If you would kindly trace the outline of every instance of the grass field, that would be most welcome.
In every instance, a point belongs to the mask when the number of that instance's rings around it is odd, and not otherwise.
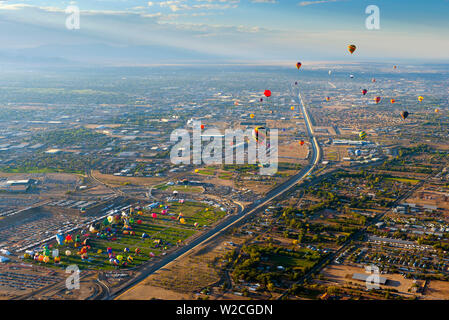
[[[152,259],[151,255],[157,256],[178,245],[178,241],[182,242],[197,232],[203,227],[212,224],[224,216],[225,212],[212,208],[201,203],[187,202],[182,204],[170,202],[167,214],[160,213],[165,209],[160,207],[155,209],[142,211],[139,215],[136,211],[131,217],[134,223],[128,222],[135,234],[123,234],[124,223],[122,219],[116,223],[108,224],[104,221],[99,228],[98,234],[107,235],[106,229],[111,227],[112,231],[108,236],[100,237],[87,231],[71,233],[73,240],[78,234],[82,243],[87,238],[87,243],[90,247],[87,251],[88,258],[83,260],[78,252],[83,245],[79,244],[76,248],[74,243],[60,245],[54,240],[48,244],[51,250],[58,249],[62,261],[58,264],[54,264],[52,257],[48,263],[35,261],[35,263],[60,268],[64,268],[69,265],[76,264],[81,269],[89,269],[106,270],[125,267],[112,265],[109,261],[109,256],[106,248],[111,248],[114,255],[122,255],[125,262],[130,255],[134,261],[127,263],[127,267],[133,267]],[[178,219],[180,212],[185,220],[184,225]],[[146,233],[150,237],[142,239],[142,233]],[[70,256],[65,255],[66,250],[72,251]],[[136,254],[135,249],[140,248],[140,253]],[[157,214],[157,218],[152,217],[153,212]],[[129,252],[125,252],[125,248],[129,249]],[[141,219],[141,224],[136,223]]]
[[[415,184],[419,183],[419,180],[414,179],[400,178],[386,178],[386,180],[396,181],[400,182],[409,183],[413,185],[417,185]]]

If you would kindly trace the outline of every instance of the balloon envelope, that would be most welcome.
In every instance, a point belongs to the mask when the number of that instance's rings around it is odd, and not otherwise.
[[[356,48],[356,46],[352,44],[350,45],[348,45],[348,51],[352,54],[355,52]]]

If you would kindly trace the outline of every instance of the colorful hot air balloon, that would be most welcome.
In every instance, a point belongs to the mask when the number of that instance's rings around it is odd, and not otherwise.
[[[60,234],[56,234],[56,240],[59,245],[62,245],[64,242],[64,237]]]
[[[252,119],[256,116],[254,114],[250,114],[250,118]]]
[[[302,146],[306,143],[305,142],[304,140],[300,140],[299,144]]]
[[[363,89],[362,92],[363,95],[366,95],[367,91],[368,93],[367,89]]]
[[[256,141],[258,143],[264,143],[265,139],[266,141],[267,132],[266,128],[261,126],[259,126],[255,128],[252,133],[253,137]]]
[[[182,218],[179,220],[181,224],[185,224],[186,223],[184,218]]]
[[[374,100],[376,103],[377,104],[381,101],[381,97],[378,96],[374,98]]]
[[[325,99],[326,101],[330,101],[330,97],[326,97]]]
[[[419,102],[421,102],[425,99],[424,98],[423,96],[419,96],[418,99]]]
[[[390,102],[393,104],[396,102],[395,99],[391,99]]]
[[[291,106],[290,110],[291,108],[292,112],[295,108],[293,107],[295,106]]]
[[[435,110],[436,113],[439,113],[439,109],[437,107]]]
[[[348,51],[352,54],[355,52],[356,48],[356,46],[352,44],[350,45],[348,45]]]
[[[265,89],[264,94],[266,97],[270,97],[272,93],[271,92],[270,90],[266,90]]]
[[[157,214],[155,213],[153,213],[151,214],[152,218],[157,218]]]
[[[301,62],[297,62],[296,65],[297,69],[299,70],[302,65],[302,63]]]
[[[405,120],[408,116],[409,115],[408,111],[402,111],[401,113],[401,117]]]
[[[359,134],[360,139],[363,140],[366,138],[367,134],[365,131],[361,131]]]

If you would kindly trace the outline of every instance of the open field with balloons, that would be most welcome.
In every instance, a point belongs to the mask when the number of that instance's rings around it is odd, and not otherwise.
[[[25,259],[40,264],[60,268],[75,264],[81,269],[92,269],[103,270],[119,268],[130,268],[135,267],[178,246],[182,246],[184,241],[203,228],[212,224],[223,217],[225,212],[201,203],[180,201],[161,204],[151,209],[138,207],[110,215],[103,220],[91,225],[87,230],[78,230],[66,235],[56,234],[56,240],[48,243],[33,252],[28,251],[24,254]]]

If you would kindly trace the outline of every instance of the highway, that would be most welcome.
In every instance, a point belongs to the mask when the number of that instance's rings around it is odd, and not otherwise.
[[[127,283],[121,288],[109,295],[102,298],[105,299],[117,299],[150,275],[188,254],[192,250],[206,243],[231,228],[236,226],[252,216],[265,206],[278,197],[286,193],[299,183],[315,169],[321,158],[321,152],[317,140],[314,136],[314,132],[311,120],[298,88],[298,94],[294,99],[299,104],[304,117],[305,122],[312,149],[310,163],[296,174],[283,183],[271,190],[261,199],[256,201],[238,213],[228,217],[212,228],[176,251],[168,254],[155,264],[144,267],[140,270],[140,274]]]

